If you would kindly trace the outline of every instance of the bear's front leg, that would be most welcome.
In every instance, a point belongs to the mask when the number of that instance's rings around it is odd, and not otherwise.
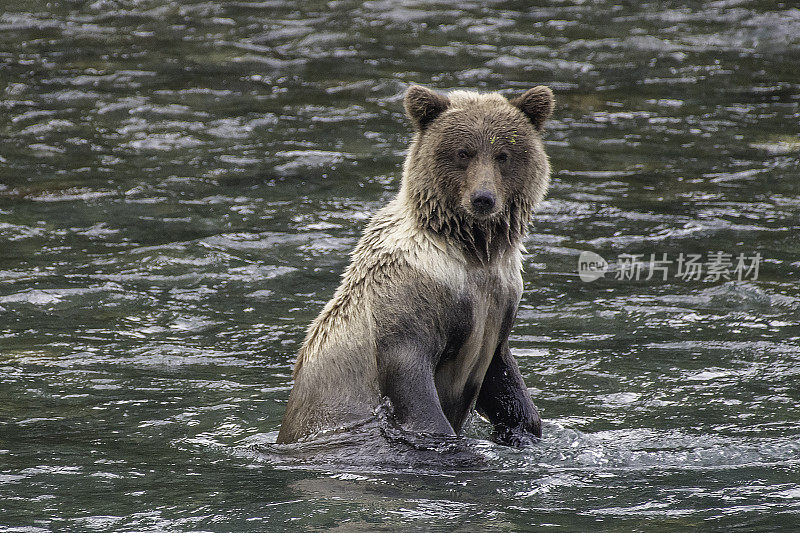
[[[476,404],[477,411],[494,425],[492,439],[500,444],[512,446],[522,446],[534,443],[541,437],[541,419],[538,411],[531,399],[523,380],[516,361],[510,351],[506,338],[499,345],[485,375]]]
[[[443,410],[434,379],[435,366],[446,344],[451,315],[447,310],[453,307],[449,294],[440,284],[416,271],[401,271],[377,293],[372,309],[374,314],[376,357],[378,381],[381,394],[389,398],[394,408],[396,420],[404,427],[414,431],[448,435],[455,435],[454,429]]]
[[[397,421],[405,428],[414,431],[450,435],[455,435],[453,428],[444,413],[436,389],[430,355],[409,343],[405,345],[396,345],[389,348],[385,346],[380,356],[379,369],[382,393],[391,400]]]

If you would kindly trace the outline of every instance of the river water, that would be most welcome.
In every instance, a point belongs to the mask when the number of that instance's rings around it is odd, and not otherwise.
[[[105,0],[69,1],[3,1],[0,23],[0,531],[590,531],[797,531],[800,526],[800,168],[800,10],[788,2],[746,1],[624,3],[572,0],[541,2],[349,2]],[[524,262],[525,293],[510,343],[545,422],[542,443],[520,450],[490,444],[486,422],[474,418],[463,440],[427,450],[442,459],[418,467],[345,460],[311,464],[282,456],[273,444],[291,385],[291,366],[305,327],[331,295],[368,216],[394,195],[410,131],[402,112],[402,92],[412,81],[445,90],[462,86],[514,96],[539,83],[551,86],[558,102],[545,139],[554,171],[551,191],[535,216]],[[578,256],[593,251],[617,267],[591,283],[578,277]],[[666,271],[626,269],[625,253],[673,261]],[[484,459],[477,467],[450,461],[450,447],[465,446]],[[702,276],[686,275],[690,256]]]

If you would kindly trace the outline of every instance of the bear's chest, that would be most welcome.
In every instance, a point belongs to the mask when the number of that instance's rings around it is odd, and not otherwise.
[[[459,311],[453,315],[460,317],[452,326],[450,337],[436,369],[435,379],[437,391],[444,411],[456,431],[459,430],[475,401],[487,369],[498,346],[507,336],[514,318],[522,291],[522,282],[519,267],[513,262],[490,269],[483,268],[465,272],[464,281],[456,306]]]

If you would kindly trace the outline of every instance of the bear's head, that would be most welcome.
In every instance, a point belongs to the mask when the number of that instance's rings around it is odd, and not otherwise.
[[[464,244],[482,259],[488,259],[500,246],[516,244],[525,234],[532,209],[544,197],[549,181],[550,166],[541,139],[544,123],[552,113],[554,102],[551,90],[543,86],[534,87],[518,97],[510,100],[497,93],[483,94],[459,90],[444,95],[414,84],[405,93],[405,110],[415,129],[415,136],[405,162],[401,197],[422,224],[432,230]]]

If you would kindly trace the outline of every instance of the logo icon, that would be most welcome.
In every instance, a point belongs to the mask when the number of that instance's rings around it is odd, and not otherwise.
[[[608,269],[608,262],[604,260],[601,256],[596,253],[589,251],[584,251],[580,253],[578,260],[578,273],[581,280],[585,282],[591,282],[604,276]]]

